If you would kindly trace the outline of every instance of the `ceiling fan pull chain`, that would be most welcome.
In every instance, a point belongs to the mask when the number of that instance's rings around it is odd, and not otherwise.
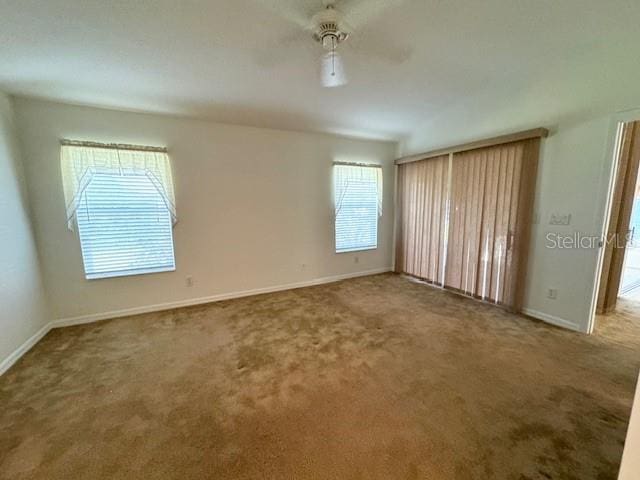
[[[335,37],[332,37],[332,76],[335,76],[335,56],[336,42]]]

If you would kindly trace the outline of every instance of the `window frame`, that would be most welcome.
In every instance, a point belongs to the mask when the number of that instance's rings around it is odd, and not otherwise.
[[[334,162],[332,168],[333,196],[334,206],[336,201],[336,167],[341,166],[363,168],[371,168],[378,169],[380,178],[376,193],[376,205],[375,238],[375,246],[361,246],[338,250],[337,227],[338,216],[334,208],[333,234],[334,252],[339,255],[340,254],[377,250],[379,246],[379,232],[382,213],[380,208],[383,198],[382,178],[383,173],[381,164],[369,164],[345,162]]]
[[[79,207],[75,220],[77,237],[81,253],[84,275],[85,279],[89,281],[114,278],[134,276],[176,271],[174,228],[170,213],[167,209],[167,216],[168,216],[171,253],[171,265],[160,266],[156,267],[142,267],[137,269],[123,270],[114,270],[106,272],[94,273],[87,272],[87,253],[83,247],[82,232],[81,234],[82,226],[79,217],[82,214]],[[118,177],[117,175],[95,172],[91,180],[85,189],[82,194],[82,202],[86,202],[86,195],[93,181],[100,176],[107,177],[111,176]],[[164,200],[160,194],[160,199],[164,204]],[[125,178],[130,175],[122,175]],[[152,186],[153,182],[149,179]]]

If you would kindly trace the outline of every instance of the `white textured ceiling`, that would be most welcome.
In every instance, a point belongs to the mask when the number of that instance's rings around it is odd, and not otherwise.
[[[576,84],[569,97],[558,100],[567,111],[580,108],[602,89],[640,86],[640,78],[629,78],[622,85],[618,76],[640,71],[640,0],[393,0],[394,5],[354,34],[344,46],[350,85],[335,89],[322,89],[318,82],[315,43],[299,35],[300,28],[273,11],[274,0],[0,0],[0,89],[15,94],[95,106],[196,116],[231,123],[290,129],[324,131],[375,138],[401,139],[415,134],[447,110],[482,99],[498,98],[504,92],[529,91],[538,84],[540,101],[555,101],[548,91],[558,85]],[[401,53],[395,62],[365,54],[365,45],[382,46]],[[282,5],[297,4],[310,14],[323,3],[319,0],[281,0]],[[591,76],[598,76],[597,85],[592,86]],[[341,0],[347,3],[369,0]]]

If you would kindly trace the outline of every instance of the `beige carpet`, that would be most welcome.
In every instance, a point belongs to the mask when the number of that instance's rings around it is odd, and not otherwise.
[[[52,331],[0,380],[0,479],[479,479],[615,479],[618,468],[640,360],[640,321],[630,304],[623,303],[623,313],[603,320],[597,334],[588,336],[566,331],[422,285],[389,273],[337,283],[104,322]]]

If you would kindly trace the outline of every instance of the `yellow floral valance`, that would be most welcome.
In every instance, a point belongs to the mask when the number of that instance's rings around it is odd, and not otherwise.
[[[175,225],[177,220],[173,184],[169,157],[167,153],[158,149],[151,149],[115,148],[111,146],[91,146],[63,143],[61,149],[61,166],[68,227],[72,230],[76,214],[83,193],[96,174],[137,175],[146,175],[151,181],[162,197]]]

